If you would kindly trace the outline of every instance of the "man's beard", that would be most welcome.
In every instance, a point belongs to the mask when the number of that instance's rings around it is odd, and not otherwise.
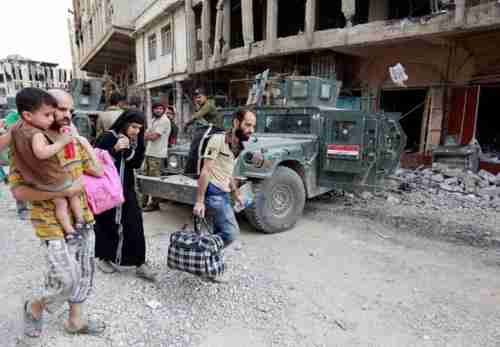
[[[241,128],[239,128],[235,130],[235,135],[239,140],[241,142],[245,142],[249,140],[250,139],[250,135],[249,134],[245,134]]]
[[[58,131],[63,127],[65,126],[69,126],[71,125],[71,121],[70,118],[66,117],[63,118],[57,121],[54,121],[50,127],[51,130]]]

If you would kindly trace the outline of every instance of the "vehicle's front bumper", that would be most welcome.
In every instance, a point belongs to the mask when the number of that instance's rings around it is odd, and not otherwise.
[[[189,177],[182,175],[174,175],[158,177],[152,177],[141,175],[137,175],[137,180],[140,192],[143,194],[161,198],[168,200],[194,205],[196,199],[197,187],[197,181]]]

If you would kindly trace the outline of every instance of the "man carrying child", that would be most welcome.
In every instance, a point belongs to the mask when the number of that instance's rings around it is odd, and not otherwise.
[[[52,143],[45,133],[54,124],[54,112],[51,104],[53,97],[44,91],[36,88],[26,88],[17,93],[16,100],[18,110],[22,121],[17,123],[12,130],[12,149],[14,157],[14,164],[25,182],[42,191],[55,192],[61,192],[72,186],[72,177],[62,166],[57,155],[67,146],[74,146],[74,140],[70,133],[62,133],[58,140]],[[78,195],[67,198],[54,198],[55,211],[57,219],[64,229],[66,241],[73,243],[77,242],[83,229],[92,227],[84,222],[81,203]],[[75,219],[74,227],[69,213],[68,204]],[[61,128],[71,132],[71,128]],[[66,152],[66,158],[71,153]]]
[[[103,323],[91,320],[84,320],[82,316],[82,306],[92,289],[94,272],[94,245],[93,216],[89,210],[80,180],[83,173],[99,176],[103,172],[88,141],[73,134],[67,135],[60,134],[62,127],[71,127],[71,118],[72,100],[70,95],[60,90],[53,90],[50,94],[38,89],[30,88],[21,91],[16,98],[17,107],[21,116],[23,125],[19,124],[20,129],[24,126],[27,131],[22,130],[13,135],[10,181],[14,197],[19,200],[30,201],[32,206],[31,217],[37,237],[41,240],[47,264],[47,271],[44,289],[40,295],[34,296],[24,302],[25,335],[38,338],[42,332],[44,321],[44,311],[52,312],[65,302],[69,303],[70,308],[68,320],[65,324],[65,330],[70,333],[89,334],[101,334],[104,329]],[[81,213],[81,221],[87,227],[80,229],[79,238],[71,238],[71,242],[66,242],[64,235],[68,232],[58,210],[61,200],[79,201],[77,214]],[[26,163],[20,157],[27,154],[34,160],[43,160],[39,170],[31,172],[25,168]],[[68,143],[74,143],[74,152],[71,156],[65,155],[64,144]],[[46,181],[38,179],[40,174],[51,176],[61,176],[63,185],[59,187],[60,177]],[[75,219],[76,202],[75,209],[71,209],[72,219],[68,210],[65,211],[70,221]],[[55,171],[47,172],[47,166]],[[31,135],[31,146],[29,139]]]

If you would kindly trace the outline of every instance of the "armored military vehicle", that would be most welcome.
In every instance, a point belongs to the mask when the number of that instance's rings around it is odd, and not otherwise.
[[[336,189],[342,189],[347,191],[375,189],[381,185],[385,176],[392,173],[399,163],[400,154],[406,144],[406,137],[398,121],[398,115],[341,109],[337,108],[338,82],[312,77],[291,77],[285,79],[275,92],[277,104],[255,108],[257,119],[256,133],[247,143],[238,160],[234,174],[251,187],[254,193],[254,202],[244,212],[250,222],[256,229],[266,233],[273,233],[287,230],[293,227],[302,214],[306,200]],[[156,178],[138,175],[138,183],[142,193],[192,205],[195,201],[197,181],[182,174],[189,148],[188,144],[173,148],[165,165],[164,177]],[[254,152],[260,152],[265,160],[258,167],[252,162]],[[222,109],[226,122],[230,127],[230,118],[235,109]]]

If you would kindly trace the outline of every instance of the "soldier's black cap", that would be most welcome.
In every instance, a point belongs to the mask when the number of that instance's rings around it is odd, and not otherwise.
[[[207,95],[205,89],[203,88],[198,88],[194,90],[194,95],[196,96],[201,95],[205,95],[205,96]]]

